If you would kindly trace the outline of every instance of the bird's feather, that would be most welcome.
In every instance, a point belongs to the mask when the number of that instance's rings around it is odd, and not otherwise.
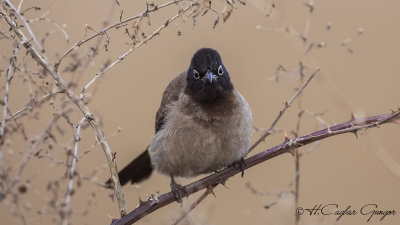
[[[130,183],[138,183],[143,180],[149,177],[151,174],[153,170],[151,163],[149,152],[147,149],[145,151],[141,153],[138,157],[122,169],[118,174],[121,185],[124,185],[130,181]]]

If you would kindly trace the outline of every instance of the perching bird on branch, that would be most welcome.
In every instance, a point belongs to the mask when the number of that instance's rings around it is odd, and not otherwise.
[[[193,55],[189,68],[172,80],[164,91],[161,103],[156,115],[155,133],[151,140],[149,147],[140,155],[119,172],[119,178],[122,185],[128,182],[137,183],[149,177],[154,169],[161,173],[171,177],[171,189],[177,201],[181,202],[182,195],[185,191],[183,187],[175,182],[174,177],[193,177],[201,174],[214,172],[228,166],[239,164],[243,173],[244,165],[244,157],[250,145],[252,130],[252,115],[249,105],[240,93],[234,88],[227,70],[223,64],[220,55],[216,50],[208,48],[202,48]]]

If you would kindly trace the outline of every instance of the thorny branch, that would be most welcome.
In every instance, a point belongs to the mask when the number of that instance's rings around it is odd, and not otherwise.
[[[389,114],[385,114],[362,118],[354,118],[349,121],[336,125],[299,137],[291,139],[287,139],[282,143],[276,146],[261,152],[245,160],[246,164],[245,169],[250,168],[258,164],[285,153],[289,152],[294,148],[298,148],[317,141],[340,134],[349,133],[357,134],[358,131],[364,131],[369,128],[378,127],[383,124],[391,122],[400,119],[400,106],[397,110]],[[175,201],[174,194],[170,192],[161,195],[156,199],[150,199],[144,202],[140,202],[139,206],[123,218],[112,221],[111,225],[123,225],[132,224],[137,221],[156,210]],[[227,180],[227,179],[242,171],[237,167],[228,167],[228,168],[194,182],[184,187],[186,191],[183,197],[187,196],[203,189],[220,184],[224,184]]]

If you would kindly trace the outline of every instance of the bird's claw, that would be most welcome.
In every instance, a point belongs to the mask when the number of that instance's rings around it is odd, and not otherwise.
[[[171,191],[174,195],[175,198],[177,202],[181,204],[182,207],[182,196],[183,198],[186,194],[187,196],[187,192],[183,186],[175,182],[174,178],[171,175],[171,181],[170,188],[171,186]]]
[[[239,169],[241,170],[241,174],[242,178],[244,176],[244,172],[246,165],[244,158],[242,158],[238,160],[233,162],[229,167],[239,167]]]

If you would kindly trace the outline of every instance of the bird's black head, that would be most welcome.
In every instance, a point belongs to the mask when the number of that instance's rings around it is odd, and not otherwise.
[[[216,50],[209,48],[202,48],[197,51],[192,57],[190,66],[188,70],[187,77],[187,82],[186,93],[192,97],[196,102],[203,103],[208,103],[217,102],[218,100],[222,99],[233,90],[233,85],[230,79],[229,74],[222,62],[221,58],[219,54]]]

